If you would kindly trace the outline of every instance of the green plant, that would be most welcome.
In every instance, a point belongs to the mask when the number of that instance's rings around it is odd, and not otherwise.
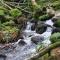
[[[8,43],[12,41],[12,43],[15,39],[16,38],[17,38],[19,30],[17,27],[5,26],[1,29],[0,34],[0,43]]]
[[[4,10],[0,10],[0,16],[4,16],[5,15]]]
[[[52,43],[54,43],[60,41],[60,33],[58,32],[59,33],[55,33],[51,35],[50,39]]]
[[[52,18],[53,15],[51,15],[45,14],[41,16],[40,15],[39,20],[44,21],[49,19]]]
[[[17,17],[22,15],[22,12],[19,10],[15,8],[16,9],[12,9],[11,8],[10,13],[12,17]]]
[[[5,22],[1,25],[8,26],[14,26],[15,25],[14,21],[10,20],[10,21]]]
[[[57,1],[53,2],[51,6],[56,10],[60,9],[60,1]]]

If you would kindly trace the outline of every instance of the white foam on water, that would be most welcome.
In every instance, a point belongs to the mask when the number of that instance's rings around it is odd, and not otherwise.
[[[6,52],[7,58],[7,60],[27,60],[28,57],[29,59],[32,54],[36,53],[36,45],[35,44],[31,42],[31,38],[34,36],[42,36],[40,35],[44,36],[44,41],[41,43],[45,44],[43,45],[47,47],[51,42],[50,43],[50,39],[49,41],[52,31],[52,28],[51,27],[47,27],[47,29],[43,34],[39,34],[35,32],[37,31],[32,31],[31,28],[31,26],[34,24],[30,22],[27,22],[27,26],[23,33],[24,35],[24,42],[28,43],[27,44],[23,46],[19,46],[18,44],[20,41],[19,39],[18,42],[16,42],[17,47],[16,48],[14,51],[7,53]],[[52,26],[53,26],[53,22],[50,20],[52,19],[48,20],[44,23]]]

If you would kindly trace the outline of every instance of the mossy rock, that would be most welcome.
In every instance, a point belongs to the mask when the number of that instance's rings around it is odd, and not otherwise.
[[[18,35],[19,29],[15,27],[6,26],[3,28],[2,29],[0,32],[0,43],[6,43],[13,42],[17,39]]]
[[[56,27],[60,27],[60,19],[56,20],[56,21],[54,25]]]
[[[22,12],[18,9],[12,9],[11,8],[10,13],[12,17],[17,17],[22,15]]]
[[[20,26],[17,26],[21,29],[25,29],[27,24],[28,19],[26,17],[22,16],[20,17],[18,17],[16,21],[14,19],[15,23],[16,23]]]
[[[51,42],[54,43],[60,41],[60,33],[58,32],[53,34],[52,34],[50,38]]]
[[[39,19],[39,16],[45,15],[46,13],[46,7],[42,7],[40,8],[39,6],[39,10],[38,8],[35,12],[34,10],[34,15],[32,16],[36,19]]]
[[[45,21],[53,17],[53,15],[51,15],[45,14],[41,16],[40,15],[39,20],[44,21]]]
[[[46,31],[47,27],[46,25],[39,23],[41,24],[38,24],[36,28],[36,32],[40,34],[44,33]]]

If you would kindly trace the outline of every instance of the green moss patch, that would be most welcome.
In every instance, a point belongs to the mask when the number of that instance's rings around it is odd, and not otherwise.
[[[55,33],[51,35],[50,39],[52,43],[54,43],[60,41],[60,33],[58,32],[59,33]]]
[[[56,20],[55,24],[53,25],[56,27],[60,27],[60,20]]]
[[[49,19],[53,17],[53,15],[50,15],[46,14],[41,16],[40,15],[39,20],[44,21]]]
[[[10,12],[11,16],[16,17],[23,15],[22,14],[22,12],[20,10],[16,9],[12,9]]]

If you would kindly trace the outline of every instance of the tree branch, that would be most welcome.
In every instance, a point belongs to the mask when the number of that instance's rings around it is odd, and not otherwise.
[[[57,42],[51,45],[47,48],[38,53],[34,56],[27,60],[35,60],[41,57],[47,53],[50,53],[48,52],[55,48],[60,46],[60,42]]]

